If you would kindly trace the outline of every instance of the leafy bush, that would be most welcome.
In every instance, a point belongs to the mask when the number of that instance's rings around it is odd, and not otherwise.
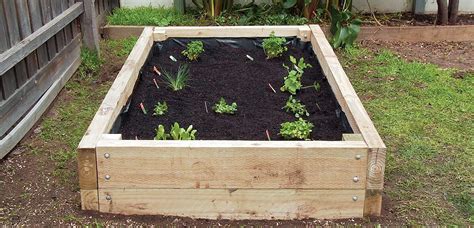
[[[235,113],[237,110],[237,104],[234,102],[230,105],[227,104],[224,98],[221,97],[218,103],[217,103],[213,106],[213,110],[217,113],[224,114],[235,114]]]
[[[153,115],[156,116],[161,116],[165,114],[167,112],[168,108],[167,103],[164,101],[163,103],[159,102],[158,101],[154,108],[154,112]]]
[[[98,73],[103,62],[98,55],[97,52],[91,50],[84,47],[81,51],[81,64],[78,70],[78,72],[81,78],[86,78],[91,77]]]
[[[183,89],[186,85],[188,79],[189,73],[189,68],[187,64],[186,64],[179,66],[177,74],[175,75],[170,72],[168,72],[163,69],[162,72],[166,82],[170,88],[172,88],[173,91],[177,91]]]
[[[188,42],[186,50],[182,51],[182,54],[188,58],[191,61],[197,60],[200,54],[204,52],[204,45],[202,41],[193,41],[189,43]]]
[[[346,4],[342,7],[331,6],[331,26],[330,31],[333,36],[331,39],[331,43],[334,48],[344,47],[348,47],[352,46],[358,35],[360,31],[361,20],[355,17],[350,8],[352,4],[352,0],[346,0]]]
[[[311,122],[304,120],[300,118],[296,121],[290,122],[286,122],[281,124],[280,132],[279,134],[286,139],[302,139],[309,140],[310,135],[314,126]]]
[[[156,128],[156,133],[155,140],[166,140],[171,137],[171,139],[176,140],[195,140],[196,136],[197,130],[193,130],[193,126],[191,125],[186,129],[182,128],[181,129],[179,125],[176,121],[171,127],[170,134],[166,133],[166,131],[163,125],[159,125],[157,129]]]
[[[285,45],[286,39],[282,37],[276,37],[274,32],[272,32],[269,37],[270,38],[263,39],[263,41],[262,45],[266,55],[267,55],[267,59],[269,59],[281,56],[286,50],[287,52],[287,48]]]
[[[292,113],[298,118],[303,115],[309,116],[309,114],[305,106],[306,105],[301,104],[301,102],[295,98],[294,99],[292,95],[291,94],[289,98],[286,103],[286,105],[281,109],[285,109],[286,112],[290,112]]]

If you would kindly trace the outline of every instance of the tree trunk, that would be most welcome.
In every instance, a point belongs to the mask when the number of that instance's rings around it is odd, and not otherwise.
[[[446,0],[437,0],[438,9],[437,18],[437,24],[444,25],[446,25],[448,22],[448,9],[447,5]]]
[[[448,9],[449,19],[449,23],[452,24],[456,24],[457,22],[458,12],[459,4],[459,0],[450,0],[449,3]]]

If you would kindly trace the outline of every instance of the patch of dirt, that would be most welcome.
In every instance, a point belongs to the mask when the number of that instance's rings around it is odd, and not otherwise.
[[[377,52],[385,48],[396,52],[402,58],[410,60],[415,60],[427,63],[432,63],[440,66],[444,68],[455,68],[464,72],[469,71],[474,71],[474,42],[413,42],[415,43],[406,42],[370,41],[361,41],[361,46]]]
[[[418,15],[408,12],[406,13],[396,13],[380,14],[376,13],[376,17],[380,24],[387,26],[431,26],[436,24],[436,14]],[[474,25],[474,14],[462,14],[458,15],[458,19],[456,25]],[[364,26],[378,26],[378,24],[370,14],[365,14],[361,16]]]
[[[267,140],[266,129],[270,132],[271,138],[275,140],[285,140],[278,135],[281,123],[296,120],[293,114],[285,112],[282,108],[289,97],[289,93],[279,91],[287,74],[287,70],[282,66],[283,63],[291,67],[288,56],[305,57],[305,62],[310,63],[313,67],[305,70],[302,80],[303,86],[312,85],[316,80],[322,88],[318,91],[313,88],[304,89],[295,96],[306,106],[310,116],[304,118],[313,123],[314,127],[311,138],[315,140],[340,140],[344,132],[341,121],[337,114],[337,102],[326,79],[322,73],[316,58],[308,49],[304,51],[295,45],[289,45],[289,50],[281,57],[267,60],[263,49],[254,47],[250,49],[232,47],[228,45],[205,46],[205,51],[198,61],[188,63],[190,71],[187,87],[179,91],[173,91],[164,83],[163,76],[159,76],[152,70],[156,65],[159,69],[176,72],[179,65],[186,63],[186,57],[180,54],[186,48],[176,45],[172,39],[163,43],[163,53],[155,50],[152,58],[146,63],[139,81],[132,96],[130,107],[124,115],[120,132],[124,139],[153,139],[156,133],[156,127],[161,123],[168,131],[174,122],[178,122],[180,126],[186,128],[191,124],[197,131],[197,139],[204,140]],[[216,114],[211,108],[221,97],[225,98],[227,103],[236,102],[239,110],[233,115]],[[158,101],[168,103],[168,112],[162,116],[153,116],[153,108]],[[149,113],[145,116],[140,107],[142,101]],[[268,85],[269,82],[278,92],[274,93]],[[174,56],[179,62],[171,61],[170,55]],[[156,88],[153,78],[158,82],[160,89]],[[254,61],[247,59],[248,53],[253,57]],[[203,102],[207,102],[208,114]]]

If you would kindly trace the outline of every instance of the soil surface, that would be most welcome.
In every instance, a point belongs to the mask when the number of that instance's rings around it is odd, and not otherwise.
[[[283,56],[268,60],[262,48],[257,47],[249,48],[238,48],[225,44],[205,45],[205,52],[200,56],[199,61],[188,62],[184,56],[180,54],[186,47],[173,44],[174,41],[166,41],[163,47],[165,51],[160,52],[156,50],[150,60],[146,63],[139,81],[132,96],[130,108],[123,116],[121,131],[124,139],[153,139],[156,133],[155,129],[161,123],[168,131],[173,123],[177,122],[184,128],[191,124],[197,131],[197,139],[208,140],[267,140],[266,129],[270,134],[273,140],[284,140],[278,135],[281,123],[296,120],[293,114],[285,112],[282,108],[288,99],[289,93],[279,91],[288,72],[281,64],[290,66],[289,55],[298,58],[304,57],[306,62],[314,67],[305,70],[302,79],[303,86],[312,85],[316,80],[322,88],[317,92],[313,87],[304,89],[297,93],[296,97],[305,105],[310,115],[305,118],[314,124],[311,140],[340,140],[344,131],[341,120],[337,115],[338,104],[325,77],[322,73],[318,61],[309,49],[304,49],[296,45],[288,45],[288,50]],[[189,63],[189,81],[184,89],[179,91],[172,91],[164,82],[163,77],[153,72],[153,67],[157,66],[161,70],[176,72],[179,65]],[[221,97],[225,98],[227,103],[236,102],[239,110],[233,115],[217,114],[211,108]],[[153,108],[158,101],[168,103],[168,112],[163,116],[152,116]],[[140,107],[142,101],[149,113],[145,116]],[[158,90],[152,79],[158,80],[159,88]],[[179,60],[175,62],[170,59],[170,54]],[[245,55],[251,55],[255,61],[249,60]],[[269,83],[275,88],[276,94],[270,89]]]
[[[378,26],[377,21],[382,25],[389,26],[431,26],[436,25],[436,14],[416,15],[412,13],[389,13],[385,14],[381,13],[376,13],[375,17],[378,19],[376,21],[371,14],[367,14],[361,15],[362,20],[364,26]],[[474,14],[461,14],[463,15],[458,15],[458,19],[455,25],[474,25]]]

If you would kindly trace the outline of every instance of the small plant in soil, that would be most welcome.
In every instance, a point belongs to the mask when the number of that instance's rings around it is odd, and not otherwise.
[[[156,116],[161,116],[165,114],[167,112],[168,108],[167,103],[164,101],[163,103],[159,102],[158,101],[154,108],[154,112],[153,115]]]
[[[283,138],[288,139],[300,139],[309,140],[310,135],[314,126],[312,123],[301,118],[300,118],[296,121],[290,122],[286,122],[281,124],[280,133],[279,133]]]
[[[188,79],[189,73],[189,66],[186,64],[179,66],[178,71],[176,75],[163,69],[162,72],[166,82],[170,88],[174,91],[177,91],[183,89],[186,85]]]
[[[281,56],[284,52],[288,50],[286,46],[285,45],[286,39],[282,37],[276,37],[274,32],[272,32],[269,38],[263,39],[263,43],[262,44],[264,51],[267,56],[267,59],[269,59]]]
[[[235,113],[237,110],[237,104],[234,102],[231,104],[230,105],[226,103],[225,99],[221,97],[218,103],[217,103],[213,106],[213,110],[217,113],[222,114],[235,114]]]
[[[300,58],[297,62],[296,57],[290,56],[290,61],[293,65],[293,69],[285,65],[283,65],[288,71],[288,75],[284,77],[284,84],[280,89],[282,92],[287,91],[292,94],[296,94],[297,91],[301,89],[302,85],[301,82],[301,78],[303,74],[305,69],[309,67],[313,67],[311,65],[304,62],[304,58]]]
[[[290,112],[292,113],[298,118],[304,115],[307,116],[309,116],[309,114],[305,106],[306,105],[301,104],[300,100],[296,99],[291,94],[289,98],[286,103],[286,105],[281,109],[285,109],[286,112]]]
[[[181,128],[177,122],[175,122],[171,127],[170,133],[166,133],[166,131],[163,125],[159,125],[157,129],[156,128],[156,133],[155,140],[166,140],[170,138],[174,140],[195,140],[196,136],[197,130],[193,130],[193,126],[192,125],[188,126],[188,128],[187,129]]]
[[[204,45],[202,41],[193,41],[189,43],[188,42],[186,50],[182,51],[182,54],[188,58],[191,61],[197,60],[200,54],[204,52]]]

